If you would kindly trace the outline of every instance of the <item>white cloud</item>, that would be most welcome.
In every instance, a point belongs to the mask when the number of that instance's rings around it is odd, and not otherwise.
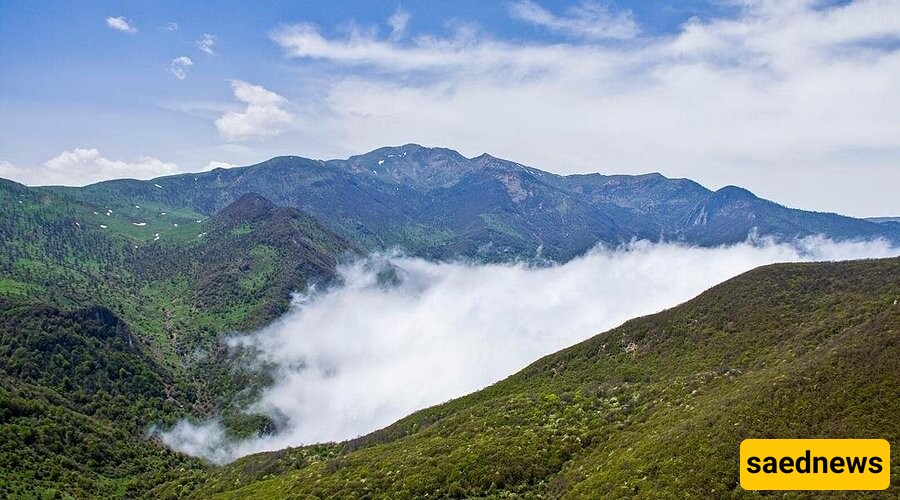
[[[172,60],[168,68],[168,71],[179,80],[184,80],[187,75],[187,68],[194,64],[191,58],[183,55]]]
[[[385,269],[383,260],[376,257],[341,268],[344,286],[327,292],[298,296],[293,310],[272,325],[252,335],[234,338],[232,344],[252,346],[260,350],[259,360],[277,365],[276,381],[249,410],[273,415],[283,426],[277,434],[236,442],[229,440],[216,420],[195,425],[183,420],[172,431],[160,434],[165,443],[175,449],[222,463],[250,453],[310,443],[351,438],[387,425],[411,412],[475,390],[508,376],[541,356],[578,342],[637,316],[656,312],[684,301],[715,284],[757,266],[772,262],[892,256],[900,253],[883,242],[838,243],[811,237],[791,246],[762,242],[709,249],[641,242],[615,250],[599,250],[560,266],[533,269],[520,265],[472,265],[457,263],[436,263],[412,258],[393,258],[390,262],[401,269],[402,283],[388,288],[378,282],[378,272]]]
[[[36,167],[22,167],[0,160],[0,177],[7,178],[29,185],[62,185],[79,186],[114,178],[129,178],[146,179],[179,172],[177,165],[150,157],[141,157],[133,162],[118,160],[111,160],[103,157],[97,149],[77,148],[70,151],[66,151]]]
[[[196,42],[197,47],[203,52],[210,55],[214,55],[215,51],[214,49],[216,42],[216,36],[209,34],[203,34],[203,36],[198,40]]]
[[[581,5],[569,8],[566,16],[557,16],[531,0],[521,0],[510,4],[509,8],[512,15],[519,19],[548,29],[555,32],[574,37],[597,40],[610,39],[629,39],[638,35],[639,29],[630,11],[624,11],[616,13],[611,12],[607,6],[592,2],[585,1]]]
[[[234,163],[212,160],[207,165],[205,170],[212,170],[218,168],[232,168],[238,166]]]
[[[411,17],[409,13],[401,8],[397,8],[393,14],[388,18],[387,23],[391,28],[390,39],[395,40],[399,39],[405,34],[406,28]]]
[[[111,28],[120,31],[131,34],[136,34],[138,31],[136,27],[128,20],[123,17],[120,16],[116,17],[110,17],[106,18],[106,25]]]
[[[261,86],[252,84],[239,80],[232,80],[231,85],[236,99],[247,105],[242,111],[229,111],[214,121],[220,135],[228,141],[241,141],[267,138],[280,134],[284,128],[292,123],[293,117],[285,108],[288,102],[284,97]]]
[[[779,201],[814,209],[840,208],[859,215],[900,213],[894,186],[900,183],[896,160],[900,152],[900,100],[895,97],[900,84],[900,3],[886,0],[865,0],[829,6],[807,2],[745,1],[738,17],[690,20],[675,34],[660,36],[643,35],[608,45],[574,39],[566,43],[510,42],[463,30],[446,37],[433,35],[397,40],[360,29],[344,37],[328,37],[310,23],[279,27],[269,35],[290,58],[331,63],[309,65],[308,71],[317,75],[303,81],[305,95],[323,95],[324,109],[316,124],[331,131],[328,142],[309,154],[342,156],[389,144],[413,142],[454,147],[471,156],[485,151],[559,173],[585,172],[640,173],[656,170],[675,177],[692,177],[712,187],[738,183]]]
[[[26,183],[25,176],[28,175],[28,169],[16,165],[9,161],[0,159],[0,178],[3,178],[23,183]]]

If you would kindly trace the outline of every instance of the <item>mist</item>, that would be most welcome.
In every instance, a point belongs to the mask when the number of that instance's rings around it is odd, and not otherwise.
[[[285,316],[257,332],[228,339],[231,345],[256,349],[256,362],[276,367],[275,382],[246,411],[271,415],[280,424],[277,433],[233,441],[215,419],[204,422],[183,420],[169,430],[155,433],[171,448],[221,464],[252,453],[312,443],[350,439],[381,428],[412,412],[474,391],[509,376],[535,360],[637,317],[670,308],[729,278],[756,267],[775,262],[859,259],[900,255],[900,250],[883,241],[837,243],[823,238],[807,238],[786,244],[763,240],[716,248],[690,247],[678,244],[638,242],[613,249],[599,247],[567,264],[539,267],[522,264],[437,263],[398,255],[375,255],[340,267],[341,287],[295,295],[293,308]]]

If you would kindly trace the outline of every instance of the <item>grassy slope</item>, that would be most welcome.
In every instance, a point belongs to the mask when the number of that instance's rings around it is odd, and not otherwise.
[[[247,457],[208,475],[175,481],[153,492],[158,495],[192,492],[197,497],[249,498],[322,496],[347,498],[488,497],[610,498],[760,497],[738,486],[738,446],[744,438],[878,437],[897,443],[900,436],[900,399],[897,392],[900,369],[900,306],[892,305],[900,296],[900,258],[876,261],[768,266],[737,277],[680,306],[658,314],[637,319],[535,363],[519,373],[480,392],[414,414],[364,438],[330,447],[302,448]],[[835,493],[847,497],[894,497],[896,490],[879,493]],[[900,457],[895,451],[892,460],[892,483],[900,477]],[[771,496],[799,498],[811,496],[798,492]],[[628,344],[637,347],[633,354],[624,352]]]

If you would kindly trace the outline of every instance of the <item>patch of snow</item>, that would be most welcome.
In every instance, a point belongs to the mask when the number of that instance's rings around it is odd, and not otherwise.
[[[158,184],[154,184],[154,185],[156,188],[160,188],[161,190],[162,186]]]
[[[164,212],[161,212],[160,215],[162,216],[164,216],[168,213]]]
[[[175,227],[178,227],[178,224],[177,223],[173,223],[174,228]]]
[[[382,159],[378,161],[378,165],[383,165],[385,161],[386,160]]]
[[[160,236],[159,237],[159,233],[155,233],[155,237],[153,241],[155,241],[159,240]]]
[[[134,222],[136,223],[132,223],[133,225],[138,226],[145,226],[146,224],[146,222],[142,222],[138,223]]]
[[[375,170],[372,171],[372,173],[377,175],[378,172]]]
[[[199,219],[195,221],[198,223],[200,223],[203,221]]]
[[[18,200],[19,205],[20,204],[23,204],[23,201],[22,200]]]
[[[140,209],[141,207],[138,205],[134,205],[134,208]]]
[[[107,226],[103,224],[102,225],[101,223],[100,228],[105,229],[107,229]]]
[[[99,215],[98,212],[94,211],[93,214],[95,215]]]
[[[80,224],[77,222],[75,222],[75,226],[80,227]]]
[[[198,238],[201,237],[205,236],[208,233],[204,232],[199,234],[198,233]]]

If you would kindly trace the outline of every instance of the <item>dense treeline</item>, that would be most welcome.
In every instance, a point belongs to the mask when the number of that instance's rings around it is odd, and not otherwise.
[[[193,397],[142,353],[138,340],[122,321],[104,307],[91,307],[67,312],[48,306],[20,305],[0,300],[0,411],[0,496],[109,496],[130,491],[137,493],[174,476],[176,468],[198,468],[200,464],[175,454],[147,440],[148,424],[169,422],[186,411],[182,404]]]

